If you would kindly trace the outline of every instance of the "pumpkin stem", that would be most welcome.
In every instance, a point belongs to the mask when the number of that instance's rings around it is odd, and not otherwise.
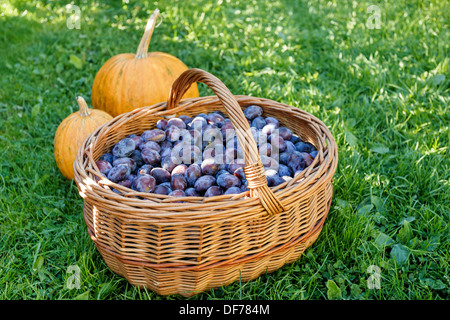
[[[138,47],[137,52],[135,58],[139,59],[147,57],[149,45],[156,23],[157,20],[159,16],[159,9],[155,9],[149,19],[147,23],[145,31],[143,36]]]
[[[80,115],[83,117],[88,116],[91,114],[91,110],[89,109],[87,104],[83,97],[79,96],[78,95],[76,99],[80,110]]]

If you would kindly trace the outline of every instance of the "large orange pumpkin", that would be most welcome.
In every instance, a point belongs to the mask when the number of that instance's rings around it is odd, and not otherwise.
[[[148,52],[149,45],[152,34],[160,12],[157,8],[151,16],[147,24],[146,29],[138,47],[136,54],[129,53],[119,54],[109,59],[100,69],[96,75],[92,89],[92,103],[93,107],[105,111],[114,116],[127,112],[140,107],[152,105],[167,100],[172,84],[179,76],[183,72],[189,68],[179,59],[169,54],[161,52]],[[199,95],[197,84],[193,84],[183,97],[186,98],[198,97]]]
[[[67,179],[74,179],[74,171],[73,164],[78,150],[87,136],[96,130],[101,125],[112,119],[112,116],[102,110],[89,109],[87,104],[82,97],[77,97],[77,100],[80,110],[71,114],[61,122],[56,131],[54,141],[54,156],[58,167],[61,172]]]

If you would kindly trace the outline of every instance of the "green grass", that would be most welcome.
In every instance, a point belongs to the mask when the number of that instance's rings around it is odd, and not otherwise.
[[[233,93],[265,97],[301,108],[315,115],[328,125],[338,144],[339,163],[334,179],[334,195],[331,210],[319,239],[298,261],[248,283],[237,283],[196,296],[191,299],[450,299],[450,238],[449,231],[450,186],[449,34],[449,6],[447,1],[376,1],[381,13],[381,29],[368,29],[365,25],[371,14],[366,11],[373,2],[339,1],[227,1],[164,1],[156,3],[165,18],[152,39],[150,50],[167,52],[180,58],[190,67],[202,68],[221,78]],[[1,1],[0,9],[0,299],[177,299],[181,297],[160,297],[150,291],[135,288],[109,270],[88,235],[81,215],[83,203],[74,183],[63,178],[56,166],[53,156],[53,139],[56,128],[63,119],[76,109],[75,95],[82,94],[90,104],[91,87],[96,72],[107,59],[118,53],[135,52],[147,18],[156,6],[152,3],[141,4],[116,1],[76,2],[81,8],[81,29],[68,29],[66,23],[70,15],[64,1]],[[71,266],[78,266],[81,278],[80,289],[67,289]],[[380,288],[369,288],[370,266],[379,267]],[[202,84],[201,95],[212,93]]]

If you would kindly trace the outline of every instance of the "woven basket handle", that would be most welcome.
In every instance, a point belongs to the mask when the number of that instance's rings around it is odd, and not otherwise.
[[[261,162],[256,143],[255,142],[247,119],[246,119],[242,110],[235,98],[226,86],[215,76],[201,69],[188,69],[180,75],[178,79],[173,83],[167,103],[167,110],[177,107],[181,99],[185,93],[193,83],[198,82],[206,84],[216,95],[224,107],[236,132],[236,135],[242,149],[245,165],[244,170],[250,191],[250,197],[259,197],[261,203],[269,214],[275,214],[285,210],[283,205],[268,186],[264,168]]]

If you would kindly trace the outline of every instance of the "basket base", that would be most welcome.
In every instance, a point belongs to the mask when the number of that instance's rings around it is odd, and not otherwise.
[[[96,245],[98,250],[108,266],[114,273],[127,279],[129,283],[137,287],[149,289],[160,295],[169,295],[178,294],[184,297],[190,297],[200,293],[231,284],[236,281],[245,282],[253,280],[265,273],[270,273],[275,271],[284,265],[297,261],[301,255],[318,237],[322,229],[323,223],[320,223],[316,229],[305,239],[272,254],[262,257],[256,257],[255,259],[233,264],[228,264],[205,270],[163,270],[129,264],[125,264],[109,252],[101,247]]]

